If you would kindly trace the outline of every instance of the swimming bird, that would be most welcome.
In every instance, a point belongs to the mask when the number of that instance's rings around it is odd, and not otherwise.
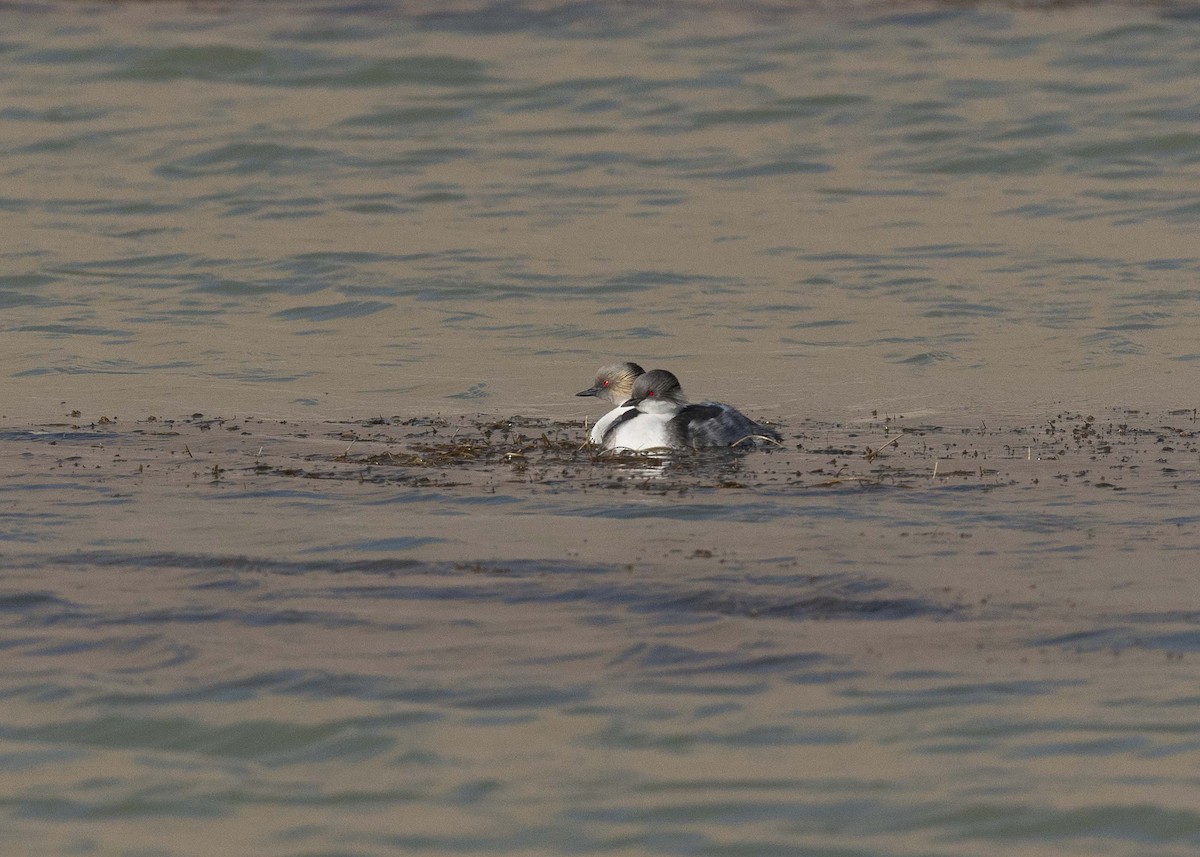
[[[580,397],[593,396],[604,400],[616,406],[596,422],[589,435],[591,442],[601,444],[606,433],[612,422],[633,407],[623,405],[631,396],[635,379],[645,373],[642,367],[632,362],[605,364],[597,372],[593,386],[576,394]]]
[[[710,447],[727,447],[748,439],[768,439],[779,442],[783,439],[775,429],[755,422],[729,405],[710,402],[689,405],[677,377],[668,371],[655,369],[642,374],[634,381],[630,397],[622,406],[627,409],[613,419],[603,435],[602,442],[605,449],[642,451],[653,449],[676,449]]]

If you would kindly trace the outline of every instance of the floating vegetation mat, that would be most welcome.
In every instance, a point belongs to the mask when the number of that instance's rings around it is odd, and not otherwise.
[[[851,424],[809,420],[783,428],[784,443],[654,454],[604,452],[587,442],[584,423],[517,416],[382,418],[340,423],[192,416],[176,419],[146,417],[131,421],[103,415],[85,423],[72,413],[69,422],[0,429],[0,444],[9,454],[9,472],[31,466],[40,454],[56,469],[90,470],[144,478],[157,470],[215,483],[248,476],[296,478],[439,487],[474,486],[493,493],[500,483],[552,490],[631,489],[661,493],[707,489],[798,490],[973,488],[992,489],[1017,484],[1034,486],[1048,481],[1122,492],[1151,480],[1175,484],[1196,478],[1200,467],[1197,412],[1183,409],[1163,414],[1117,410],[1102,418],[1080,413],[1061,413],[1024,425],[940,425],[888,416]]]
[[[485,472],[496,478],[559,487],[637,488],[662,492],[704,488],[924,488],[950,485],[986,488],[1051,479],[1122,491],[1147,474],[1172,480],[1196,475],[1198,460],[1197,437],[1200,430],[1194,410],[1172,411],[1170,423],[1133,410],[1102,420],[1087,414],[1059,413],[1038,424],[1008,427],[909,424],[902,417],[849,425],[808,420],[786,435],[782,445],[760,443],[746,448],[691,450],[668,454],[611,453],[587,443],[584,424],[532,418],[376,421],[341,429],[335,436],[349,445],[326,461],[340,466],[321,474],[371,480],[451,484],[470,483],[465,474]]]

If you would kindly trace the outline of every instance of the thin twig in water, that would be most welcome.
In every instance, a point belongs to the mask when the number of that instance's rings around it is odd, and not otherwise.
[[[898,443],[902,436],[903,435],[897,435],[896,437],[881,446],[877,449],[871,450],[869,447],[866,455],[867,461],[872,461],[887,447]]]
[[[745,442],[750,441],[765,441],[781,448],[785,445],[771,437],[763,435],[752,434],[741,438],[729,445],[732,447],[736,447]]]

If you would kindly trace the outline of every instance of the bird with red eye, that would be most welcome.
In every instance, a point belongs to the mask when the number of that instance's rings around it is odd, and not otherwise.
[[[614,420],[628,409],[621,406],[630,397],[635,379],[644,373],[643,367],[631,362],[606,364],[597,371],[593,385],[587,389],[575,394],[580,397],[597,397],[615,406],[595,423],[589,435],[591,443],[601,444],[605,432]]]

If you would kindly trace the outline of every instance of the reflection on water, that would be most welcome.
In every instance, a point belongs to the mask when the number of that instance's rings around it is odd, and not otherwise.
[[[1191,367],[1197,359],[1197,14],[1169,8],[666,7],[584,2],[564,5],[47,5],[10,8],[0,50],[4,162],[0,444],[0,851],[17,854],[212,854],[215,836],[231,854],[466,854],[1193,855],[1200,840],[1194,679],[1197,446]],[[618,359],[671,368],[697,397],[729,401],[782,426],[784,448],[645,461],[601,458],[581,446],[595,403],[574,398],[596,365]]]

